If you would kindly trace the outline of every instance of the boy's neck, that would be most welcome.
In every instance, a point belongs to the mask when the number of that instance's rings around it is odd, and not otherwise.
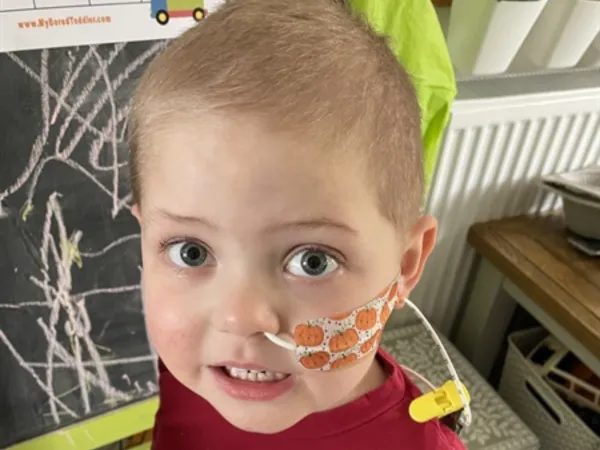
[[[360,382],[356,387],[349,395],[349,396],[342,400],[338,406],[349,403],[376,389],[385,383],[385,382],[390,375],[380,360],[378,356],[376,356],[371,363],[371,365]]]

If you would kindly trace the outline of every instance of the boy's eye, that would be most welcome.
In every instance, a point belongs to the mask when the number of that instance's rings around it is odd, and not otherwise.
[[[334,271],[339,265],[335,258],[323,251],[315,249],[307,249],[299,252],[291,258],[286,267],[287,270],[294,275],[300,276],[317,277],[322,277]]]
[[[168,250],[168,254],[173,263],[183,268],[192,267],[197,267],[203,265],[209,257],[209,252],[205,247],[199,244],[191,242],[179,242],[181,243],[176,243],[170,246]]]

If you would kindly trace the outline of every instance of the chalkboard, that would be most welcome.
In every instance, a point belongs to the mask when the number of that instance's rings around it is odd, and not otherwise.
[[[155,358],[146,337],[139,287],[140,275],[139,228],[130,213],[131,197],[128,185],[126,129],[132,91],[144,68],[166,46],[165,42],[144,42],[0,54],[0,271],[0,448],[61,428],[155,394],[157,390]]]

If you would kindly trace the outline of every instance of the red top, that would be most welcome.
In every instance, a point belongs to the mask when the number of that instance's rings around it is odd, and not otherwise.
[[[363,450],[371,447],[378,448],[421,450],[467,450],[453,431],[436,420],[421,424],[414,422],[408,412],[410,401],[422,393],[389,354],[379,348],[378,357],[390,375],[384,384],[350,403],[331,410],[313,414],[286,430],[275,434],[260,434],[243,431],[230,424],[206,401],[182,385],[160,363],[160,406],[156,418],[152,450],[226,450],[253,449],[270,450],[330,450],[334,449]]]

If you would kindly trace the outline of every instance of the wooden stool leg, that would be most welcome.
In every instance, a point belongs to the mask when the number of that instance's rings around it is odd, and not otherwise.
[[[455,337],[455,344],[462,353],[485,378],[488,378],[504,338],[505,333],[516,307],[516,302],[501,289],[505,278],[490,262],[483,257],[478,266],[473,288],[469,294],[463,316],[459,319],[459,323]]]

